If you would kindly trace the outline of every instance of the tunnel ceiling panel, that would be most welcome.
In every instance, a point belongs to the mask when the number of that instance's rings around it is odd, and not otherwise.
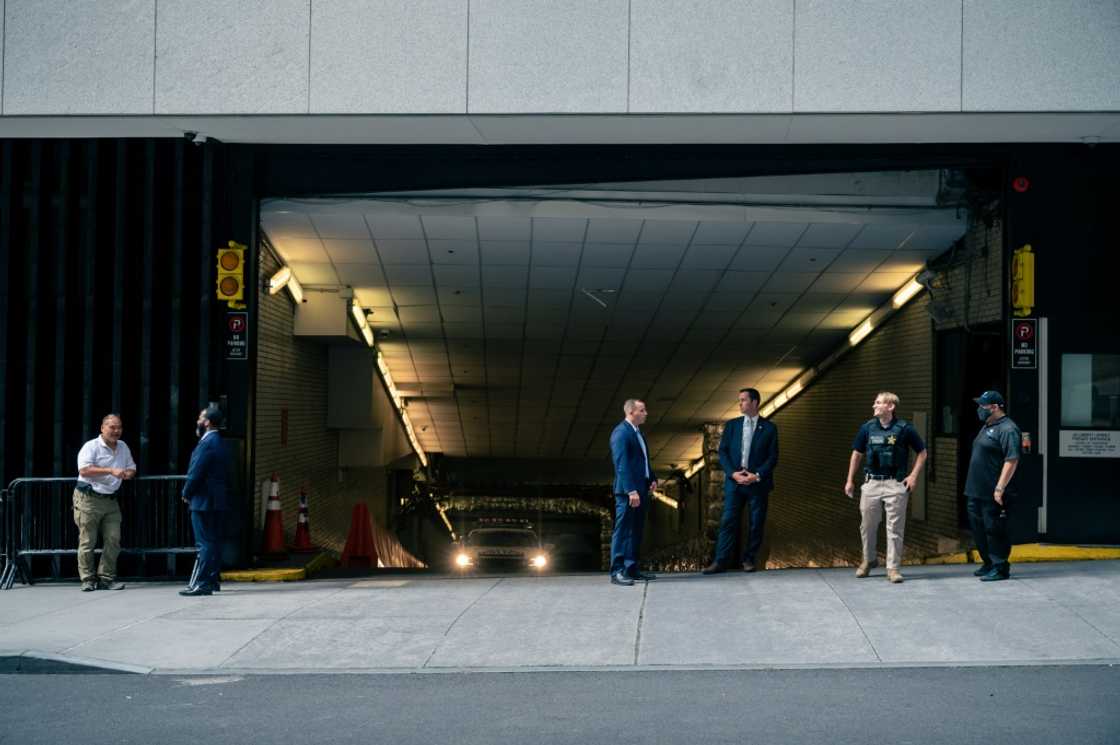
[[[621,417],[621,402],[628,397],[645,398],[651,415],[645,429],[655,464],[680,466],[700,456],[700,425],[736,415],[735,392],[748,385],[772,396],[846,341],[846,335],[934,257],[948,249],[966,230],[964,210],[939,207],[937,172],[837,175],[389,194],[262,203],[261,222],[270,242],[301,283],[313,289],[352,286],[357,302],[366,310],[388,368],[403,394],[423,448],[456,456],[603,458],[610,429]]]

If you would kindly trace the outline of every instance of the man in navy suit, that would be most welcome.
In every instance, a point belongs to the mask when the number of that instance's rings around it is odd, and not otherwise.
[[[756,560],[762,543],[769,494],[773,487],[773,472],[778,460],[778,433],[775,425],[758,414],[761,401],[760,393],[754,388],[740,389],[738,397],[739,409],[743,416],[728,421],[725,425],[719,447],[719,459],[725,476],[724,505],[715,557],[712,563],[701,571],[705,574],[714,574],[726,571],[732,565],[732,556],[740,528],[740,519],[744,506],[749,503],[750,524],[748,541],[742,555],[741,568],[748,573],[757,569]]]
[[[178,593],[184,596],[207,596],[219,588],[222,528],[228,508],[227,483],[228,457],[218,430],[223,420],[223,414],[216,405],[212,404],[200,412],[195,431],[200,439],[192,454],[182,494],[182,498],[189,506],[198,553],[195,570],[187,588]]]
[[[610,446],[615,472],[613,491],[615,502],[615,518],[611,546],[610,581],[616,585],[633,586],[636,580],[654,580],[656,575],[639,571],[638,557],[644,529],[646,509],[650,494],[658,485],[649,459],[647,446],[639,428],[648,417],[645,403],[636,399],[628,399],[623,406],[625,419],[616,426],[610,437]]]

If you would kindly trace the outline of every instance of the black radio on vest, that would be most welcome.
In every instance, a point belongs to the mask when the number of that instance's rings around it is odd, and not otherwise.
[[[906,425],[903,420],[896,419],[888,429],[882,429],[877,420],[873,419],[871,432],[868,440],[866,473],[876,476],[884,476],[902,480],[905,476],[908,455],[903,435]]]

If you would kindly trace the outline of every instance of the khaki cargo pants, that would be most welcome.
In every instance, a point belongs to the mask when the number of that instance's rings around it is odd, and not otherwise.
[[[904,535],[907,506],[909,494],[903,482],[892,479],[877,480],[873,479],[865,482],[861,488],[860,505],[861,521],[860,530],[864,561],[873,564],[877,562],[877,536],[882,513],[886,512],[886,568],[898,570],[902,561]]]
[[[116,499],[97,495],[89,495],[75,489],[73,493],[73,508],[74,520],[79,530],[79,542],[77,556],[79,574],[82,582],[96,582],[99,578],[107,583],[115,579],[117,560],[120,549],[121,527],[122,516]],[[94,551],[100,534],[103,547],[99,568],[94,570]]]

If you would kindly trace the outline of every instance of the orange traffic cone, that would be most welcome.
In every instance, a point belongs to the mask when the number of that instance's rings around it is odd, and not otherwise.
[[[281,505],[279,499],[279,484],[277,475],[274,471],[271,477],[271,482],[264,529],[264,543],[262,551],[262,555],[268,558],[285,558],[287,554],[284,543],[284,534]]]
[[[300,489],[299,502],[299,510],[294,544],[291,550],[296,553],[308,553],[317,551],[317,548],[312,545],[310,536],[308,503],[305,485]]]
[[[340,560],[341,567],[364,567],[375,568],[378,564],[377,552],[373,542],[371,520],[367,506],[363,503],[358,503],[353,506],[351,526],[345,547]]]

